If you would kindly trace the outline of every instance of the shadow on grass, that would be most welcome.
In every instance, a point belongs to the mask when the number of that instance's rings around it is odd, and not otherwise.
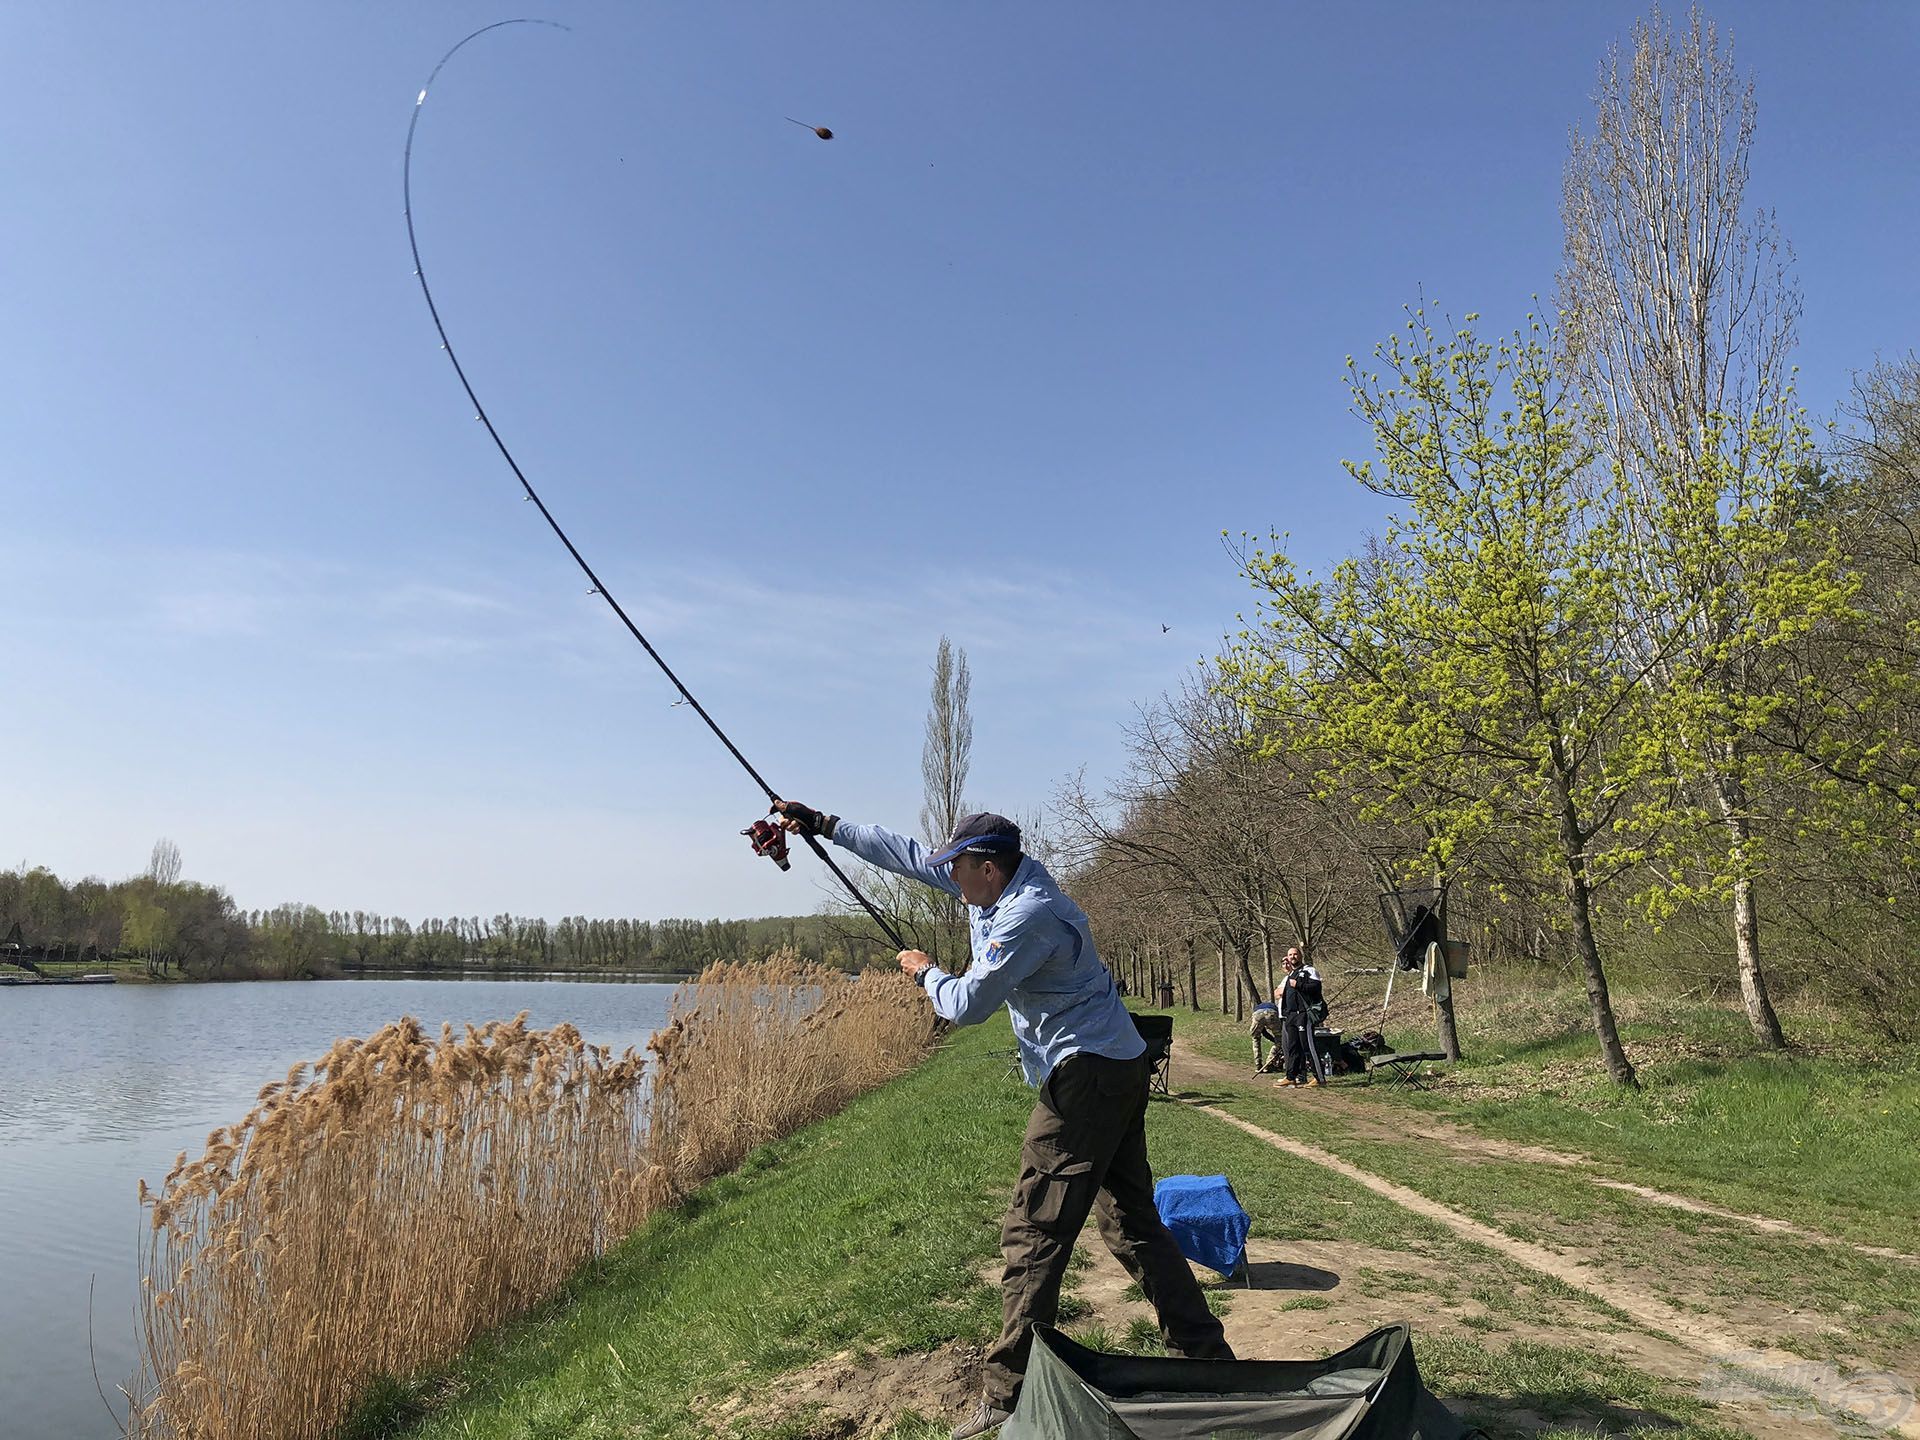
[[[1570,1431],[1611,1436],[1639,1435],[1649,1431],[1688,1431],[1697,1435],[1703,1432],[1698,1422],[1660,1410],[1602,1401],[1590,1394],[1568,1391],[1498,1395],[1470,1392],[1451,1392],[1444,1399],[1446,1406],[1469,1425],[1477,1426],[1494,1440],[1517,1437],[1521,1440],[1550,1433],[1565,1434]]]
[[[1254,1290],[1330,1291],[1340,1284],[1342,1277],[1335,1272],[1312,1266],[1281,1261],[1248,1262],[1245,1268],[1245,1283]]]

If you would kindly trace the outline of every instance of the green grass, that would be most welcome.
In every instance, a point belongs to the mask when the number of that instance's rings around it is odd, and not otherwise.
[[[350,1433],[357,1440],[375,1437],[688,1437],[722,1434],[799,1440],[819,1417],[796,1413],[754,1428],[737,1416],[713,1420],[715,1405],[736,1394],[778,1394],[778,1376],[841,1351],[893,1354],[990,1339],[999,1325],[997,1292],[978,1278],[995,1259],[998,1226],[1032,1094],[1004,1076],[1005,1023],[962,1032],[925,1066],[822,1123],[753,1154],[740,1172],[710,1184],[678,1211],[662,1215],[576,1278],[556,1301],[479,1342],[444,1372],[375,1386]],[[1377,1275],[1344,1277],[1363,1293],[1389,1294],[1420,1279],[1394,1267],[1393,1255],[1459,1276],[1456,1295],[1410,1293],[1410,1313],[1459,1308],[1467,1291],[1501,1306],[1501,1317],[1586,1331],[1608,1320],[1589,1303],[1364,1189],[1183,1106],[1156,1103],[1148,1117],[1156,1172],[1229,1173],[1253,1217],[1255,1236],[1278,1241],[1318,1239],[1367,1246],[1383,1258]],[[1497,1434],[1533,1433],[1538,1423],[1509,1424],[1508,1415],[1564,1417],[1570,1426],[1629,1431],[1642,1424],[1682,1440],[1723,1440],[1707,1407],[1622,1364],[1534,1343],[1497,1344],[1483,1324],[1471,1339],[1419,1333],[1416,1353],[1437,1391],[1465,1396],[1468,1410]],[[1160,1343],[1150,1324],[1138,1320],[1091,1338],[1116,1348],[1154,1354]],[[953,1417],[902,1413],[888,1440],[924,1440],[944,1434]],[[1223,1309],[1239,1298],[1232,1284],[1209,1284],[1209,1302]],[[1295,1297],[1301,1311],[1325,1297]]]
[[[1497,1436],[1513,1433],[1517,1413],[1547,1421],[1537,1440],[1592,1440],[1596,1428],[1611,1436],[1660,1436],[1678,1440],[1733,1440],[1746,1432],[1714,1422],[1713,1406],[1682,1389],[1651,1376],[1594,1349],[1519,1341],[1497,1347],[1477,1338],[1436,1337],[1416,1344],[1417,1358],[1428,1387],[1448,1397],[1457,1414]]]
[[[1581,1017],[1569,1019],[1568,994],[1556,988],[1531,1007],[1508,986],[1479,1014],[1471,981],[1456,991],[1466,1059],[1452,1069],[1462,1086],[1424,1094],[1354,1086],[1347,1093],[1388,1108],[1411,1106],[1495,1137],[1574,1151],[1593,1157],[1606,1174],[1745,1212],[1788,1220],[1847,1239],[1920,1253],[1920,1187],[1913,1186],[1911,1156],[1920,1152],[1920,1049],[1864,1046],[1808,1018],[1788,1025],[1822,1050],[1776,1054],[1757,1050],[1741,1014],[1698,1002],[1623,1001],[1625,1043],[1638,1064],[1643,1088],[1638,1094],[1612,1085],[1597,1069],[1597,1043]],[[1181,1012],[1181,1020],[1208,1053],[1240,1065],[1247,1055],[1245,1036],[1229,1019]],[[1389,1035],[1409,1048],[1431,1048],[1431,1040],[1400,1027]],[[1351,1024],[1367,1018],[1364,1006],[1354,1006]]]
[[[900,1353],[959,1337],[982,1341],[998,1331],[998,1295],[975,1275],[997,1252],[999,1220],[1031,1098],[986,1051],[994,1037],[973,1030],[939,1059],[794,1137],[756,1150],[738,1173],[710,1184],[679,1210],[663,1214],[578,1277],[558,1301],[477,1344],[450,1371],[413,1387],[439,1401],[413,1434],[438,1437],[701,1436],[696,1402],[740,1390],[845,1348]]]
[[[1368,1103],[1374,1120],[1389,1122],[1414,1106],[1474,1130],[1593,1155],[1601,1174],[1804,1224],[1829,1234],[1910,1248],[1911,1184],[1900,1187],[1920,1137],[1905,1138],[1920,1111],[1920,1093],[1898,1119],[1876,1113],[1917,1084],[1911,1075],[1881,1073],[1855,1061],[1753,1055],[1719,1068],[1699,1062],[1647,1067],[1648,1089],[1636,1097],[1599,1081],[1572,1094],[1539,1094],[1512,1103],[1540,1122],[1529,1127],[1490,1122],[1488,1102],[1459,1104],[1448,1095],[1338,1085],[1339,1095]],[[1602,1265],[1681,1309],[1718,1302],[1817,1311],[1829,1324],[1806,1334],[1783,1331],[1774,1342],[1818,1360],[1850,1355],[1877,1363],[1902,1360],[1920,1343],[1920,1267],[1649,1202],[1639,1196],[1594,1185],[1579,1170],[1472,1155],[1409,1134],[1388,1140],[1357,1133],[1338,1108],[1250,1082],[1219,1102],[1228,1112],[1313,1145],[1521,1239],[1598,1255]],[[1243,1036],[1214,1017],[1187,1017],[1198,1047],[1215,1057],[1243,1064]],[[1488,1057],[1483,1067],[1548,1066],[1582,1042],[1565,1040],[1528,1046],[1526,1059]],[[1656,1144],[1667,1165],[1645,1159]]]

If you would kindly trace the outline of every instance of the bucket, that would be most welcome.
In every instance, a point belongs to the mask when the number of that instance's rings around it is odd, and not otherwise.
[[[1441,942],[1442,954],[1448,977],[1452,980],[1465,979],[1468,973],[1469,954],[1471,947],[1470,942],[1465,940],[1448,939]]]

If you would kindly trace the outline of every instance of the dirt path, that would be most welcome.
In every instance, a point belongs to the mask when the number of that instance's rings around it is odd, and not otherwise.
[[[1339,1115],[1340,1121],[1361,1138],[1392,1142],[1412,1137],[1432,1141],[1462,1154],[1549,1165],[1579,1173],[1590,1184],[1627,1193],[1668,1208],[1708,1216],[1801,1240],[1842,1247],[1876,1258],[1920,1266],[1920,1257],[1897,1249],[1852,1241],[1813,1230],[1800,1224],[1723,1208],[1706,1202],[1598,1174],[1598,1163],[1586,1155],[1480,1135],[1415,1110],[1397,1110],[1391,1122],[1381,1117],[1377,1106],[1358,1102],[1329,1087],[1315,1096],[1313,1104]],[[1199,1076],[1212,1083],[1260,1084],[1247,1069],[1196,1053],[1176,1038],[1173,1052],[1182,1076]]]
[[[1914,1386],[1903,1378],[1856,1364],[1824,1365],[1767,1344],[1712,1314],[1686,1312],[1618,1277],[1602,1273],[1593,1263],[1523,1240],[1410,1189],[1365,1170],[1320,1147],[1279,1134],[1215,1108],[1203,1097],[1185,1101],[1286,1153],[1328,1169],[1519,1264],[1586,1293],[1631,1318],[1637,1326],[1673,1340],[1712,1365],[1731,1372],[1749,1374],[1766,1383],[1815,1395],[1820,1403],[1859,1422],[1920,1440],[1920,1419],[1913,1402]],[[1195,1078],[1244,1093],[1253,1083],[1242,1069],[1175,1045],[1181,1080]],[[1307,1103],[1340,1107],[1341,1122],[1352,1121],[1355,1133],[1403,1140],[1409,1130],[1388,1126],[1353,1103],[1322,1090]],[[1581,1167],[1584,1159],[1453,1133],[1478,1151],[1494,1145],[1504,1157],[1538,1161],[1552,1153],[1555,1163]],[[1692,1202],[1635,1186],[1615,1185],[1660,1203],[1675,1202],[1680,1209],[1699,1208]],[[1449,1144],[1443,1135],[1427,1133],[1452,1127],[1430,1126],[1413,1132]],[[1697,1366],[1672,1378],[1698,1380],[1701,1369]]]

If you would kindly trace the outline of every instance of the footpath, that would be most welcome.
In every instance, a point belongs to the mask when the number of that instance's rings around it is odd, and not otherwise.
[[[1914,1402],[1920,1351],[1907,1332],[1920,1299],[1920,1259],[1899,1250],[1830,1236],[1772,1217],[1748,1214],[1609,1176],[1590,1157],[1483,1136],[1410,1108],[1346,1093],[1342,1081],[1321,1089],[1276,1089],[1268,1078],[1176,1040],[1173,1064],[1176,1098],[1274,1149],[1350,1182],[1533,1277],[1544,1294],[1578,1297],[1588,1315],[1507,1316],[1477,1300],[1470,1270],[1448,1269],[1454,1284],[1429,1288],[1420,1272],[1353,1287],[1330,1265],[1323,1293],[1329,1311],[1359,1300],[1367,1320],[1388,1313],[1374,1302],[1399,1293],[1424,1293],[1428,1324],[1562,1336],[1603,1316],[1604,1351],[1713,1400],[1753,1434],[1885,1433],[1920,1437],[1920,1408]],[[1313,1264],[1311,1248],[1294,1246],[1288,1254]],[[1341,1342],[1352,1324],[1326,1339]]]

